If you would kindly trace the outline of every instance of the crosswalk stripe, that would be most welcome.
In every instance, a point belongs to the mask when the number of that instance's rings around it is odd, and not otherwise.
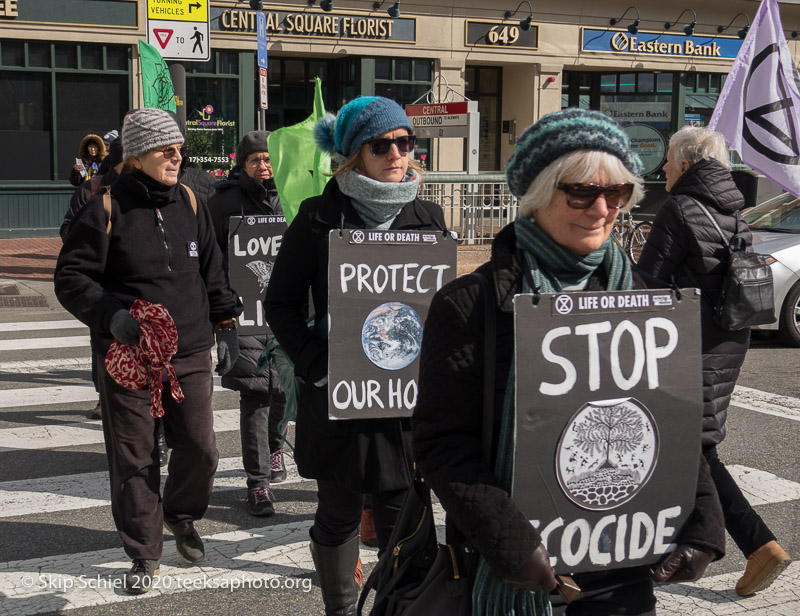
[[[24,388],[0,390],[0,409],[48,405],[53,404],[63,404],[79,402],[96,402],[98,397],[93,386],[77,385],[57,386],[33,388]],[[226,391],[231,391],[214,384],[213,392]]]
[[[94,507],[110,506],[108,471],[47,477],[39,479],[16,480],[0,482],[0,518],[17,517],[27,515],[77,510]],[[213,491],[223,491],[237,489],[246,490],[246,475],[242,467],[242,457],[220,459],[214,482]],[[293,460],[288,456],[284,456],[288,475],[285,481],[272,487],[280,489],[285,485],[307,481],[299,476]],[[167,474],[162,472],[162,491]]]
[[[66,320],[41,321],[23,322],[0,323],[0,332],[18,332],[29,331],[52,330],[74,329],[83,328],[88,329],[86,325],[75,319],[70,319]]]
[[[91,357],[74,357],[53,359],[16,361],[0,362],[0,374],[27,374],[51,372],[62,370],[91,370]]]
[[[101,422],[98,420],[60,425],[52,425],[30,426],[0,429],[0,452],[4,452],[16,450],[51,449],[55,448],[103,443],[104,439]],[[214,411],[214,426],[215,432],[239,431],[240,410],[236,409]]]
[[[800,399],[775,394],[741,386],[736,386],[731,402],[734,406],[795,421],[800,421]]]
[[[87,336],[73,336],[19,339],[14,339],[0,340],[0,351],[39,350],[48,349],[89,347],[91,337]]]

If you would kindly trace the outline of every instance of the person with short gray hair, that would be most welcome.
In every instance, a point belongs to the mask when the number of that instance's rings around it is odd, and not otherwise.
[[[766,589],[791,561],[761,517],[756,513],[718,456],[717,447],[725,438],[727,411],[750,340],[750,328],[732,332],[722,330],[713,323],[716,299],[720,293],[729,250],[718,231],[701,208],[701,203],[717,223],[729,244],[735,235],[751,252],[752,234],[739,212],[746,204],[731,175],[729,155],[722,136],[706,128],[687,126],[676,132],[670,140],[664,171],[670,196],[658,212],[638,263],[641,270],[677,287],[701,287],[702,294],[701,310],[704,414],[702,428],[703,453],[709,465],[720,499],[728,532],[747,559],[745,572],[734,587],[738,595],[745,596]]]

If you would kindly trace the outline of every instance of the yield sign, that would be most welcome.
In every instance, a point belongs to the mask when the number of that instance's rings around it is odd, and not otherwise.
[[[153,31],[156,37],[156,38],[162,49],[165,49],[168,42],[173,34],[173,30],[169,29],[154,29]]]

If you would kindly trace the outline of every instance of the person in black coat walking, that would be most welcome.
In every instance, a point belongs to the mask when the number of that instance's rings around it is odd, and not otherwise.
[[[336,117],[329,114],[315,127],[315,137],[321,149],[340,156],[341,164],[321,195],[304,201],[286,233],[273,270],[266,297],[265,314],[279,342],[294,363],[296,375],[301,382],[297,421],[295,459],[301,476],[318,480],[318,506],[311,531],[311,549],[327,615],[354,615],[358,592],[353,572],[359,567],[358,530],[365,494],[373,494],[373,512],[380,552],[385,550],[410,479],[410,428],[408,419],[388,419],[331,421],[328,417],[327,394],[328,347],[328,234],[333,229],[371,228],[446,231],[440,206],[416,197],[421,175],[419,167],[411,160],[415,139],[412,126],[399,104],[381,97],[361,97],[345,105]],[[307,327],[305,308],[310,288],[315,320],[314,333]]]
[[[258,373],[257,364],[267,340],[267,335],[239,335],[240,356],[231,372],[222,377],[222,386],[240,391],[240,431],[244,469],[247,475],[247,500],[249,514],[256,516],[268,516],[274,513],[274,497],[269,483],[279,483],[287,478],[283,455],[281,434],[278,429],[285,407],[286,398],[274,367],[264,373]],[[230,221],[231,216],[243,217],[250,215],[282,215],[283,211],[274,181],[267,141],[269,131],[251,131],[244,136],[238,146],[236,159],[241,162],[240,173],[217,185],[217,191],[209,206],[225,268],[229,272],[228,248]]]
[[[739,548],[748,559],[746,570],[734,588],[739,595],[746,596],[767,588],[791,561],[761,517],[753,509],[719,458],[716,447],[725,439],[727,411],[750,340],[750,328],[732,332],[721,330],[713,323],[714,305],[720,292],[728,254],[720,234],[697,204],[702,203],[714,218],[729,242],[734,235],[739,237],[751,252],[752,234],[738,212],[744,207],[744,199],[730,175],[730,158],[721,135],[705,128],[686,126],[671,138],[664,170],[670,195],[658,213],[638,263],[640,269],[668,283],[683,287],[700,287],[706,301],[701,303],[704,409],[702,444],[722,503],[726,528]]]
[[[137,595],[150,590],[158,573],[163,545],[164,525],[175,535],[177,551],[186,562],[197,563],[204,559],[204,544],[193,525],[207,510],[218,459],[211,403],[213,384],[210,349],[217,338],[218,374],[228,372],[237,358],[236,318],[241,312],[241,303],[227,282],[208,210],[177,182],[183,137],[173,119],[162,109],[141,109],[129,117],[123,128],[123,157],[127,167],[110,191],[109,212],[105,207],[105,195],[96,195],[75,215],[59,255],[54,278],[56,296],[65,308],[92,330],[92,352],[98,355],[102,420],[111,486],[112,514],[126,553],[134,562],[124,581],[124,591]],[[139,345],[144,331],[130,310],[136,299],[161,305],[169,312],[177,333],[177,352],[170,360],[175,373],[165,370],[161,380],[168,382],[160,397],[167,442],[174,451],[169,461],[169,476],[161,495],[158,451],[154,441],[155,428],[150,386],[137,390],[123,387],[112,378],[105,364],[106,354],[115,340],[125,345]],[[168,374],[176,376],[185,397],[179,404],[170,393]]]
[[[448,544],[467,544],[482,556],[472,596],[475,616],[505,613],[544,614],[552,601],[555,613],[590,615],[655,615],[654,582],[697,580],[711,560],[724,555],[724,534],[720,527],[721,513],[708,468],[699,452],[686,452],[699,458],[694,512],[676,539],[677,548],[654,569],[642,566],[572,575],[583,594],[567,607],[554,592],[557,582],[541,535],[510,495],[512,462],[499,458],[499,451],[514,453],[514,440],[513,417],[513,370],[531,374],[537,367],[514,365],[515,334],[513,299],[519,293],[589,290],[626,290],[647,286],[609,236],[620,209],[636,202],[642,195],[641,162],[630,150],[627,137],[618,124],[598,112],[572,109],[546,115],[522,134],[506,169],[510,191],[519,198],[520,217],[500,231],[493,243],[491,261],[479,268],[493,289],[496,332],[492,465],[482,459],[484,368],[484,330],[487,319],[481,287],[475,276],[463,276],[443,287],[434,297],[427,317],[421,353],[419,398],[412,420],[415,461],[445,509]]]

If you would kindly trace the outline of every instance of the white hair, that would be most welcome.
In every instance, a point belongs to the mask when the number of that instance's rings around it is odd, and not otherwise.
[[[729,153],[721,134],[703,127],[691,126],[684,126],[671,137],[669,144],[673,160],[679,165],[683,161],[687,161],[690,166],[702,160],[715,160],[723,164],[726,168],[730,169],[731,165]]]
[[[551,201],[555,193],[557,184],[568,178],[571,183],[581,183],[590,182],[600,173],[607,175],[610,184],[634,184],[631,198],[622,210],[627,211],[644,197],[644,183],[642,178],[628,170],[620,159],[614,155],[601,150],[583,150],[574,151],[559,157],[538,174],[527,191],[519,200],[519,216],[528,215],[534,210],[546,207]]]

